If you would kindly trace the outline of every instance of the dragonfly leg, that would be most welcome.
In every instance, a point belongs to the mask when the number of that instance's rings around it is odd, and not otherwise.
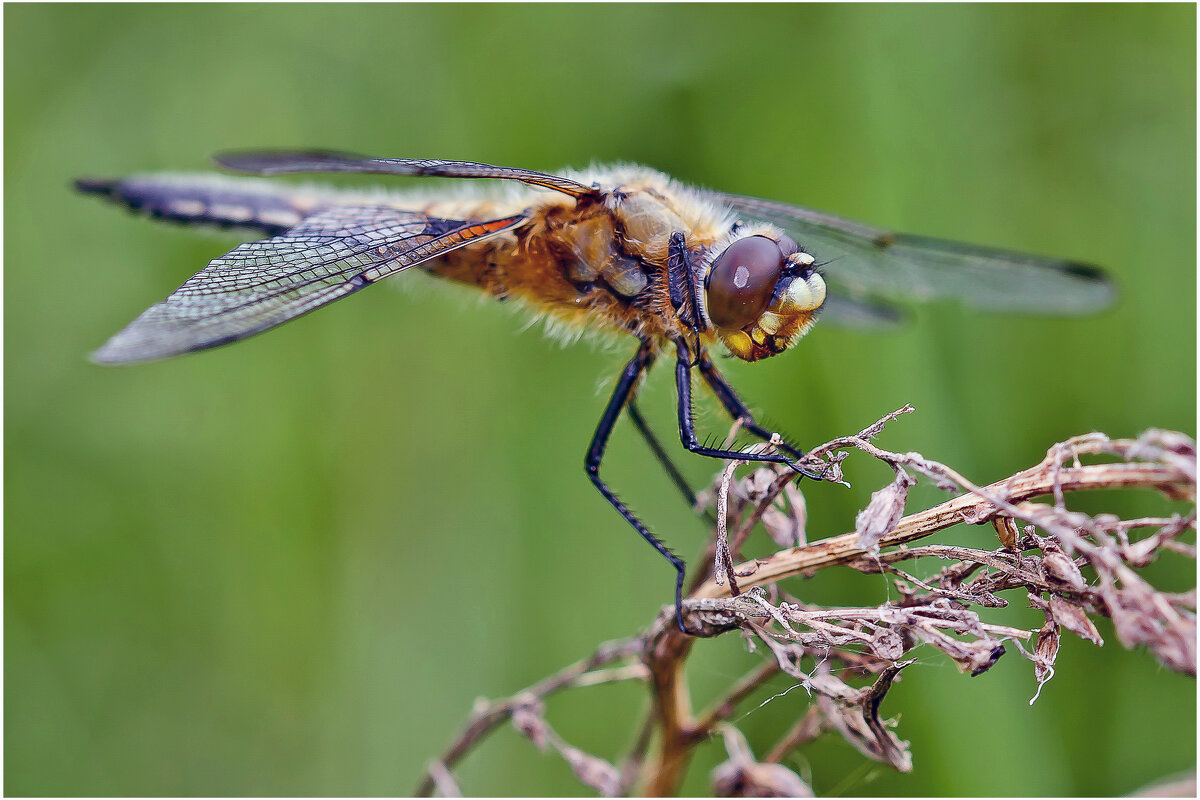
[[[717,369],[707,354],[702,352],[699,357],[699,367],[701,376],[714,392],[722,405],[733,419],[741,421],[744,428],[764,440],[771,440],[773,432],[757,423],[752,413]],[[777,445],[794,459],[800,459],[804,454],[802,450],[784,441]]]
[[[675,612],[676,622],[681,631],[687,634],[694,634],[685,624],[682,615],[682,596],[686,567],[685,562],[676,555],[637,518],[600,477],[599,468],[609,439],[618,417],[629,401],[638,381],[652,361],[651,343],[644,341],[633,358],[623,370],[608,404],[594,434],[586,456],[585,467],[589,478],[601,494],[644,539],[672,564],[677,572],[675,587]]]
[[[685,448],[691,452],[710,457],[728,460],[738,460],[787,464],[799,474],[812,479],[820,479],[820,475],[802,467],[788,455],[773,453],[749,453],[705,446],[700,444],[696,436],[691,393],[691,381],[692,357],[685,342],[680,340],[676,342],[677,351],[676,374],[679,431],[681,440]],[[772,434],[760,427],[756,432],[768,439]],[[730,389],[730,397],[736,397]]]
[[[701,321],[694,277],[695,269],[682,232],[676,231],[670,237],[668,244],[667,275],[670,302],[680,321],[691,330],[694,337],[695,347],[694,356],[699,359],[703,351],[700,337]]]
[[[630,418],[641,434],[658,461],[685,499],[690,508],[694,509],[697,501],[696,495],[648,425],[638,406],[636,398],[630,397],[627,409]]]

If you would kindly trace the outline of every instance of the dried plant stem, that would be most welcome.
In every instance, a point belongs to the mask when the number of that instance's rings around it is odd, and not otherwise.
[[[694,726],[684,672],[685,659],[696,640],[679,632],[672,622],[660,628],[661,635],[651,640],[646,650],[646,662],[650,671],[659,735],[658,749],[647,766],[648,778],[644,784],[642,794],[649,796],[665,796],[673,794],[690,757]]]
[[[822,732],[824,727],[823,718],[818,705],[813,705],[762,759],[768,762],[779,762],[791,752],[818,737]]]
[[[496,727],[509,719],[517,708],[529,703],[531,699],[540,699],[582,682],[591,685],[597,681],[587,679],[593,669],[637,655],[643,645],[639,637],[604,643],[589,657],[575,663],[506,700],[489,702],[481,701],[454,742],[432,763],[422,781],[414,791],[415,796],[428,797],[449,774],[448,770],[458,763],[475,745]]]
[[[735,711],[739,703],[780,671],[776,661],[763,661],[760,665],[745,675],[721,698],[713,703],[694,726],[694,736],[707,736],[718,722],[728,719]]]
[[[1098,645],[1104,644],[1090,616],[1110,616],[1117,638],[1125,647],[1144,646],[1167,668],[1196,675],[1196,591],[1160,592],[1136,571],[1165,553],[1195,559],[1196,546],[1180,539],[1195,532],[1196,443],[1182,434],[1153,430],[1134,441],[1090,433],[1052,446],[1037,465],[984,487],[919,454],[886,452],[871,443],[887,423],[912,410],[908,405],[859,432],[815,448],[805,461],[829,480],[841,483],[846,449],[859,450],[890,465],[896,480],[877,491],[856,519],[855,530],[733,565],[750,533],[761,523],[777,546],[807,541],[805,503],[788,468],[757,468],[740,480],[734,473],[741,462],[729,462],[701,498],[712,509],[715,532],[682,610],[690,628],[708,637],[738,629],[767,655],[697,716],[686,684],[685,666],[701,639],[680,633],[670,606],[639,636],[600,646],[592,655],[506,700],[479,703],[457,738],[429,767],[417,793],[458,794],[451,770],[483,737],[508,720],[540,749],[557,751],[584,784],[603,794],[671,795],[677,791],[698,745],[719,734],[729,758],[711,774],[715,793],[745,796],[812,796],[811,787],[781,763],[788,754],[823,734],[839,734],[865,756],[904,772],[912,769],[912,754],[880,712],[884,698],[917,647],[928,645],[951,659],[964,672],[977,675],[989,669],[1011,644],[1032,663],[1037,693],[1052,677],[1063,630]],[[560,690],[628,679],[645,680],[652,701],[629,753],[619,767],[564,742],[542,716],[542,700]],[[810,607],[787,594],[777,582],[836,565],[895,576],[900,599],[858,607]],[[760,761],[732,722],[739,706],[781,672],[808,694],[808,708]],[[1068,492],[1135,488],[1154,490],[1169,499],[1191,501],[1190,511],[1124,520],[1110,514],[1088,516],[1065,507]],[[1046,617],[1043,627],[1029,631],[984,620],[979,611],[1007,606],[1014,593]],[[957,544],[906,545],[960,523],[986,525],[995,550]],[[902,515],[914,474],[963,494],[926,510]],[[947,564],[930,576],[902,563],[932,557]],[[1099,456],[1107,462],[1082,464],[1081,456]]]
[[[1063,469],[1054,474],[1040,465],[988,486],[981,491],[1012,504],[1053,493],[1057,488],[1068,491],[1139,487],[1166,490],[1178,488],[1182,480],[1178,471],[1167,466],[1149,463],[1112,463]],[[780,551],[767,557],[746,562],[736,567],[742,589],[776,582],[785,578],[830,566],[847,563],[866,556],[868,551],[859,547],[858,533],[852,532],[827,538],[805,546]],[[904,517],[891,532],[878,541],[880,547],[902,545],[925,537],[959,523],[988,521],[997,511],[997,503],[974,494],[965,494],[927,510]],[[709,579],[691,595],[697,598],[728,597],[728,589]]]

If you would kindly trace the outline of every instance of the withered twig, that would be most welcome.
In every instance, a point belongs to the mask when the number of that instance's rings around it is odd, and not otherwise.
[[[778,666],[776,662],[764,660],[732,686],[727,693],[712,704],[700,717],[693,727],[693,735],[697,737],[707,736],[718,722],[729,718],[736,710],[738,704],[778,672]]]
[[[628,795],[632,787],[636,782],[641,771],[655,730],[656,715],[652,709],[648,709],[638,729],[638,733],[628,753],[621,762],[619,771],[622,794]]]
[[[794,750],[816,739],[824,729],[824,722],[819,705],[812,705],[804,715],[795,724],[772,748],[762,759],[766,762],[779,762]]]
[[[1065,507],[1069,493],[1096,489],[1149,488],[1173,499],[1195,500],[1195,443],[1181,434],[1153,430],[1134,440],[1087,434],[1052,446],[1037,465],[988,486],[978,486],[951,468],[916,453],[890,453],[871,442],[889,421],[913,410],[906,406],[856,434],[813,448],[804,463],[840,483],[847,447],[887,462],[898,476],[855,521],[858,529],[732,566],[744,542],[760,521],[779,545],[804,526],[804,502],[790,469],[759,467],[741,479],[734,474],[741,462],[728,462],[714,486],[697,496],[716,510],[716,531],[682,611],[690,627],[712,637],[740,627],[752,646],[759,641],[770,654],[695,717],[683,670],[699,640],[679,633],[670,607],[640,636],[603,646],[595,654],[507,700],[479,704],[459,737],[431,767],[418,792],[458,792],[449,770],[483,737],[508,718],[539,748],[557,750],[584,784],[603,793],[671,794],[676,790],[698,744],[719,731],[730,757],[713,774],[713,791],[811,795],[809,785],[777,762],[824,732],[836,732],[867,756],[905,772],[913,767],[909,749],[879,714],[881,701],[901,671],[916,659],[901,660],[916,646],[931,645],[972,675],[988,670],[1011,641],[1033,664],[1038,693],[1052,676],[1062,630],[1102,645],[1089,615],[1111,615],[1118,639],[1127,646],[1145,644],[1167,667],[1195,674],[1195,591],[1159,592],[1135,571],[1169,551],[1195,558],[1196,547],[1180,538],[1196,529],[1196,512],[1122,520],[1113,515],[1088,516]],[[542,698],[562,689],[628,679],[645,679],[652,705],[621,768],[563,742],[542,717]],[[744,700],[782,671],[809,694],[808,709],[761,761],[756,759],[741,733],[728,722]],[[779,580],[835,565],[898,576],[899,599],[865,607],[820,607],[799,602],[777,586]],[[913,542],[957,524],[992,522],[999,537],[998,549],[939,544],[908,547]],[[975,610],[1007,605],[1013,590],[1046,616],[1041,629],[1027,630],[989,623]],[[911,474],[927,477],[940,487],[966,492],[929,509],[902,516]],[[929,577],[897,565],[932,556],[948,563]],[[773,505],[786,489],[793,522]],[[1113,457],[1106,463],[1082,463],[1094,456]],[[1134,539],[1132,531],[1157,528]],[[1037,634],[1032,648],[1021,644]],[[1050,495],[1052,503],[1030,501]]]
[[[532,699],[540,699],[573,685],[595,668],[622,659],[636,656],[643,646],[640,637],[604,643],[589,657],[575,663],[506,700],[478,703],[470,718],[457,738],[432,764],[414,792],[415,796],[430,796],[443,776],[448,776],[450,771],[473,746],[499,725],[510,718],[514,710],[527,704]]]
[[[770,556],[739,565],[735,568],[742,577],[742,589],[774,582],[821,568],[846,563],[865,556],[868,552],[858,547],[858,533],[850,532],[811,543],[807,546],[780,551]],[[1066,491],[1140,487],[1166,490],[1180,487],[1184,480],[1179,471],[1165,465],[1148,463],[1112,463],[1091,465],[1059,471],[1056,482]],[[920,539],[964,521],[980,522],[988,520],[997,510],[997,503],[974,494],[965,494],[927,510],[906,516],[877,543],[881,547],[900,545]],[[1016,509],[1012,504],[1051,493],[1056,481],[1046,470],[1036,467],[1017,474],[1007,480],[991,484],[982,490],[994,498],[1005,497],[1004,506]],[[708,580],[693,593],[694,597],[719,597],[727,594],[725,588]]]

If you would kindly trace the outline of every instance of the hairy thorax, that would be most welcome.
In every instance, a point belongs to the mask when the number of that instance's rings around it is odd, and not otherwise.
[[[429,272],[448,279],[473,285],[496,297],[526,300],[569,325],[629,333],[661,342],[684,333],[670,305],[666,266],[669,236],[676,231],[687,233],[687,246],[698,264],[715,241],[727,233],[728,223],[704,205],[683,193],[666,192],[635,175],[633,180],[615,184],[598,200],[571,201],[552,198],[534,206],[529,222],[502,236],[446,254],[428,267]],[[453,209],[468,219],[486,218],[519,210],[481,202],[474,207]],[[449,215],[450,209],[431,209]]]

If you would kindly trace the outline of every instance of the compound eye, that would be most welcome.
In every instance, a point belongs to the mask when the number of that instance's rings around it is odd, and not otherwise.
[[[732,244],[716,259],[706,279],[706,297],[708,314],[714,325],[721,328],[737,330],[757,320],[770,302],[784,266],[783,254],[778,244],[770,238],[756,235],[740,239]]]

